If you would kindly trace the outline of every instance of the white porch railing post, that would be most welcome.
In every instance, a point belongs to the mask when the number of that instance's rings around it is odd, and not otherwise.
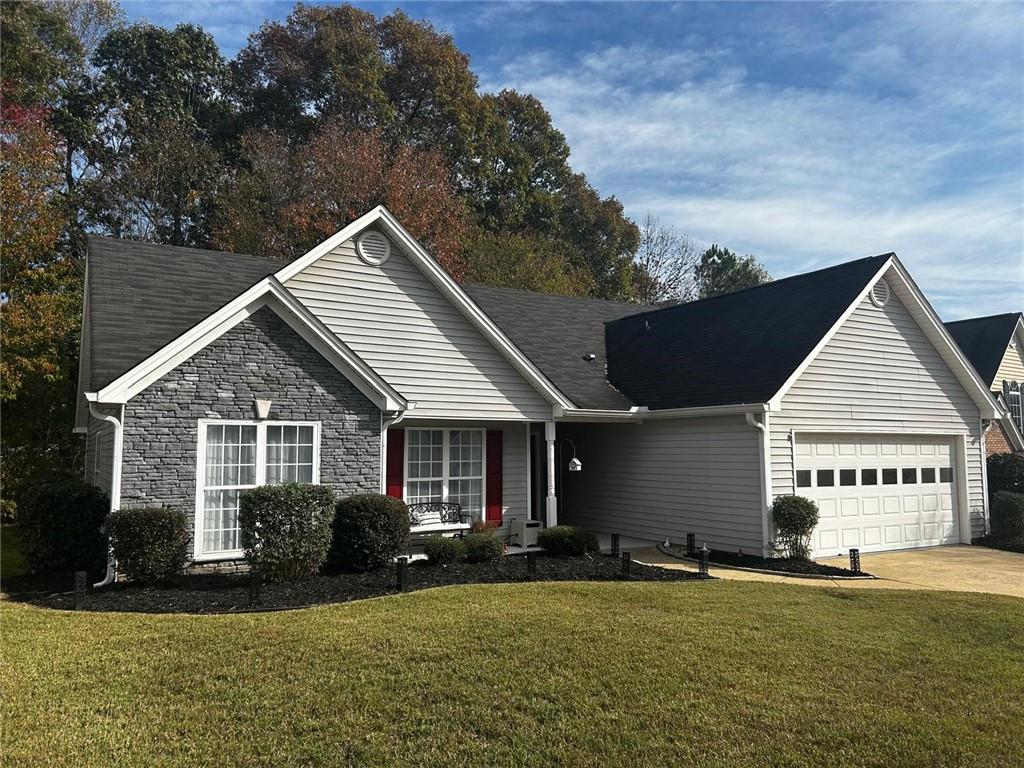
[[[557,526],[557,502],[555,480],[555,441],[556,425],[554,421],[547,421],[545,425],[547,472],[546,519],[546,526]]]

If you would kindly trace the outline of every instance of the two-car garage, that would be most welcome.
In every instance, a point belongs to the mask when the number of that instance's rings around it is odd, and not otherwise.
[[[855,547],[867,552],[957,543],[959,538],[957,451],[953,437],[907,435],[801,434],[795,436],[795,478],[796,492],[815,501],[819,507],[819,524],[812,536],[813,556],[835,555]]]

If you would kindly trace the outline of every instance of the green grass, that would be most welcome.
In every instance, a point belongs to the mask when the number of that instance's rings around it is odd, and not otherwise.
[[[19,528],[15,525],[2,525],[0,529],[0,579],[22,575],[25,571],[25,562],[20,549]]]
[[[0,604],[3,745],[0,761],[4,766],[392,765],[737,766],[1024,766],[1024,600],[971,594],[830,589],[731,582],[703,584],[577,583],[456,587],[295,612],[218,616],[64,613]]]

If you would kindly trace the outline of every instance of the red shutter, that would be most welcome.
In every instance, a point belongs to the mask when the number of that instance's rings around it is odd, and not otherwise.
[[[499,430],[488,430],[486,434],[486,517],[487,521],[500,525],[502,521],[503,467],[503,432]]]
[[[405,455],[404,448],[404,429],[389,429],[387,433],[387,450],[385,476],[386,492],[387,496],[403,499],[404,459]]]

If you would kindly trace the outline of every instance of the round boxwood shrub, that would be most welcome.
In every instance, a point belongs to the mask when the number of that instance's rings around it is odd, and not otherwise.
[[[73,478],[58,478],[29,486],[22,491],[18,500],[18,515],[23,553],[32,572],[82,570],[98,575],[107,568],[107,538],[102,529],[109,510],[109,499],[100,489]]]
[[[504,552],[504,546],[494,533],[487,533],[481,532],[468,534],[463,538],[466,554],[466,561],[472,563],[494,560],[502,556]]]
[[[379,494],[360,494],[342,499],[337,503],[331,551],[331,563],[336,567],[352,570],[365,571],[385,566],[405,548],[410,528],[408,508],[402,500]]]
[[[994,502],[996,494],[1003,490],[1019,494],[1024,493],[1024,454],[1005,453],[992,455],[987,460],[988,486],[990,497],[990,505]]]
[[[466,545],[462,539],[434,535],[428,538],[424,545],[424,550],[429,562],[436,565],[447,565],[465,560],[467,555]]]
[[[115,512],[110,516],[109,527],[111,548],[119,568],[124,570],[130,579],[144,583],[164,583],[182,572],[188,559],[189,534],[186,516],[183,511],[169,508],[125,508]]]
[[[807,560],[810,556],[810,537],[819,519],[818,507],[813,501],[801,496],[788,495],[776,497],[771,510],[776,532],[776,548],[793,559]]]
[[[309,578],[316,574],[328,555],[331,542],[331,527],[335,512],[336,496],[328,486],[291,483],[258,487],[246,492],[240,497],[239,510],[240,540],[247,560],[253,568],[263,573],[268,580],[285,581],[297,581]]]
[[[538,535],[538,545],[547,553],[558,557],[573,556],[579,556],[599,551],[599,544],[596,535],[581,528],[567,525],[557,525],[542,530]]]
[[[990,513],[991,537],[1001,542],[1024,541],[1024,494],[1002,491],[995,494]]]

